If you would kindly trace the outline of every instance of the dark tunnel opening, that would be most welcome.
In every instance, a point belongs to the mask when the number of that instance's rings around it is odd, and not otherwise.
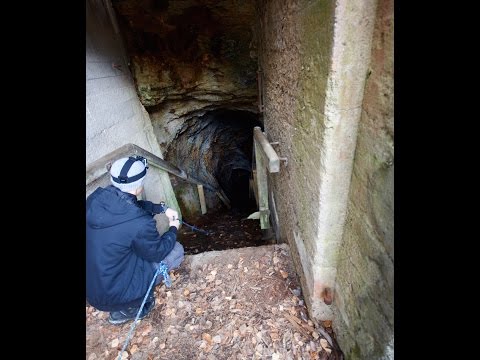
[[[220,188],[229,199],[231,208],[227,208],[213,191],[205,190],[207,213],[202,215],[198,208],[192,209],[192,205],[199,204],[195,186],[184,184],[176,179],[171,179],[184,219],[194,222],[205,230],[217,232],[214,242],[212,237],[206,239],[202,234],[183,231],[182,242],[187,253],[194,253],[210,250],[217,250],[248,246],[256,246],[264,244],[258,219],[250,220],[246,218],[258,210],[252,187],[253,128],[261,125],[255,113],[237,110],[218,109],[187,119],[169,146],[166,158],[190,175],[214,188]]]
[[[250,188],[250,182],[252,167],[253,133],[253,128],[261,125],[256,114],[246,111],[220,109],[207,112],[202,116],[194,117],[186,121],[174,140],[169,146],[166,159],[176,164],[187,173],[215,188],[221,188],[227,196],[230,201],[232,208],[243,214],[249,212],[255,211],[256,203]]]
[[[254,211],[256,206],[255,201],[249,189],[249,180],[251,176],[252,166],[253,134],[253,128],[261,125],[256,119],[256,115],[245,111],[218,111],[212,114],[217,131],[217,136],[213,145],[212,149],[219,157],[215,172],[215,176],[230,200],[232,207],[238,210],[242,213]]]

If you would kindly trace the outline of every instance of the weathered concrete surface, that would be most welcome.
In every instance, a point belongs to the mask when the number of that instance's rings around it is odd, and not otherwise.
[[[259,53],[259,61],[263,76],[264,116],[265,131],[270,141],[280,141],[275,148],[280,156],[288,158],[288,166],[281,165],[280,173],[270,175],[271,190],[275,196],[275,206],[277,211],[279,239],[289,243],[296,268],[299,273],[306,301],[310,311],[312,307],[313,287],[313,273],[315,242],[317,238],[318,216],[318,194],[319,180],[317,170],[320,166],[319,147],[322,137],[321,125],[324,120],[323,111],[331,53],[333,26],[334,2],[308,1],[297,0],[288,2],[273,2],[259,1],[260,26]]]
[[[309,309],[314,317],[323,320],[332,319],[334,315],[331,306],[334,296],[338,251],[341,243],[356,139],[356,134],[369,58],[375,11],[375,1],[316,1],[299,0],[287,2],[269,2],[259,1],[261,36],[259,43],[260,64],[264,73],[265,128],[270,141],[280,141],[277,151],[281,156],[288,158],[288,166],[282,168],[279,174],[270,176],[280,225],[280,238],[289,242],[302,283]]]
[[[231,0],[208,1],[190,0],[165,1],[160,3],[147,0],[134,1],[130,0],[118,0],[113,2],[126,43],[131,68],[135,81],[140,100],[150,113],[156,136],[163,151],[175,136],[185,120],[196,115],[203,115],[206,110],[222,108],[252,111],[256,109],[257,92],[256,87],[257,55],[255,38],[255,13],[254,0],[239,1]]]
[[[125,60],[125,55],[119,35],[115,30],[115,19],[111,17],[104,1],[98,0],[87,0],[86,5],[86,164],[90,163],[127,143],[133,143],[161,157],[162,155],[154,134],[148,114],[138,99],[133,81]],[[146,199],[156,202],[163,200],[174,208],[178,208],[168,174],[150,167],[145,186],[145,195]],[[87,189],[86,196],[98,186],[104,186],[109,184],[109,178],[105,176]],[[163,230],[169,223],[165,221],[158,225]]]
[[[371,58],[360,121],[349,197],[347,218],[337,271],[337,279],[335,303],[336,318],[334,328],[343,351],[348,359],[393,359],[394,339],[394,218],[394,156],[393,47],[393,0],[378,0]]]

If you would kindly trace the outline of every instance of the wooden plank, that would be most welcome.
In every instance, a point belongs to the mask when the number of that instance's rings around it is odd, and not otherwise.
[[[187,175],[185,172],[174,165],[157,156],[152,153],[145,150],[135,145],[131,144],[134,148],[134,154],[142,156],[146,158],[150,164],[156,167],[183,179],[187,179]]]
[[[231,209],[231,205],[230,201],[227,196],[222,189],[218,189],[216,192],[217,195],[222,201],[226,206],[229,209]]]
[[[270,173],[275,173],[280,171],[280,160],[277,154],[269,142],[264,134],[261,130],[261,128],[257,126],[258,127],[254,127],[254,140],[258,143],[260,152],[256,150],[256,157],[261,157],[257,155],[260,154],[265,157],[267,161],[266,165]],[[258,172],[258,165],[257,170]]]
[[[258,208],[259,203],[258,196],[258,183],[257,179],[256,170],[253,170],[252,175],[253,173],[253,180],[254,184],[253,184],[255,200]]]
[[[199,197],[200,201],[201,209],[202,214],[204,214],[207,212],[206,205],[205,197],[203,187],[203,185],[197,185],[198,193],[199,193]]]
[[[260,225],[261,229],[266,229],[270,228],[269,218],[268,197],[268,182],[266,166],[263,156],[257,156],[261,150],[256,138],[254,138],[255,153],[256,167],[256,177],[257,181],[259,205],[260,219]]]
[[[140,155],[144,157],[148,160],[149,164],[174,175],[183,179],[187,179],[186,173],[182,170],[157,156],[133,144],[127,144],[119,148],[93,162],[86,168],[86,186],[108,172],[112,162],[122,157],[125,157],[133,155]]]
[[[108,173],[112,163],[119,158],[135,155],[140,155],[144,157],[148,160],[149,165],[156,167],[180,178],[190,183],[200,185],[209,190],[214,191],[225,205],[229,208],[231,208],[230,202],[228,198],[222,190],[213,187],[191,176],[189,176],[181,169],[155,155],[152,153],[145,150],[134,144],[129,143],[100,158],[90,164],[86,168],[86,186]]]

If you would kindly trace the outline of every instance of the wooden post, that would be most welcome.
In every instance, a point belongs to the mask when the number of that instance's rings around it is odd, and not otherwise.
[[[253,191],[253,195],[257,206],[257,208],[259,204],[258,202],[258,198],[257,181],[256,170],[252,170],[252,173],[253,179],[249,180],[251,181],[251,187]]]
[[[227,196],[221,188],[219,188],[216,192],[217,195],[223,202],[227,207],[229,209],[231,209],[231,205],[230,201]]]
[[[255,168],[253,171],[253,177],[257,185],[257,189],[256,196],[257,196],[260,215],[260,224],[262,230],[270,228],[269,215],[270,215],[268,195],[268,179],[267,168],[269,173],[276,173],[280,171],[280,159],[265,135],[261,130],[258,126],[254,128],[254,148]]]
[[[198,192],[200,201],[201,209],[202,214],[205,214],[207,212],[206,205],[205,197],[203,187],[203,185],[197,185]]]
[[[257,126],[258,127],[254,127],[254,139],[259,146],[255,150],[255,154],[256,158],[263,157],[265,161],[265,166],[267,166],[270,173],[275,173],[280,171],[280,160],[277,154],[269,142],[264,134],[261,130],[261,128]],[[257,162],[257,173],[259,167]]]
[[[265,157],[259,154],[263,151],[257,141],[254,137],[255,149],[256,171],[256,175],[258,190],[258,198],[260,217],[260,225],[261,229],[266,229],[270,228],[269,218],[268,197],[268,183],[267,172],[266,168]]]

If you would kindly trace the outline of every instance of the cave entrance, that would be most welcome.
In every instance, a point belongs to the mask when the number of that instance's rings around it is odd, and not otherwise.
[[[169,145],[165,158],[189,174],[212,188],[221,189],[230,202],[230,208],[226,206],[215,192],[205,187],[204,192],[207,212],[202,215],[197,187],[176,177],[171,177],[172,184],[185,221],[201,229],[209,231],[209,236],[183,225],[178,235],[188,255],[205,251],[228,249],[232,248],[263,245],[268,241],[263,237],[258,219],[246,219],[258,209],[253,192],[252,180],[253,127],[261,126],[256,113],[240,110],[216,109],[188,119],[184,122],[173,141]]]
[[[253,137],[253,127],[263,125],[259,120],[262,110],[261,82],[259,62],[257,2],[253,0],[237,1],[150,1],[112,0],[112,6],[117,16],[116,29],[121,36],[127,55],[126,62],[131,73],[139,100],[148,112],[154,132],[164,158],[203,184],[207,212],[202,215],[198,186],[171,175],[171,182],[185,222],[212,231],[216,234],[208,237],[183,225],[179,233],[179,238],[188,253],[265,244],[258,219],[245,219],[258,210],[251,184]],[[228,201],[220,200],[224,196]]]

